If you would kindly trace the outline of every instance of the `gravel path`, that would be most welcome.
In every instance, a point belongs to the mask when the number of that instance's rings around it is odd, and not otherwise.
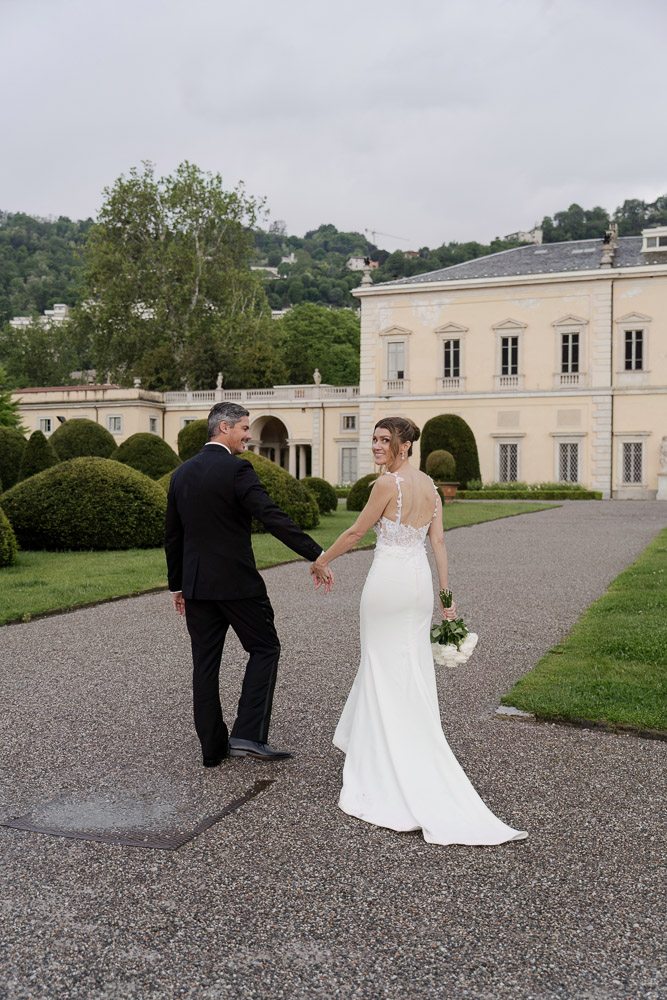
[[[170,1000],[471,998],[653,1000],[667,996],[660,974],[661,908],[660,774],[664,775],[665,743],[573,729],[493,719],[500,695],[570,628],[581,612],[667,523],[667,505],[655,503],[568,503],[559,508],[454,531],[447,535],[457,605],[481,636],[475,656],[462,671],[438,670],[443,726],[454,750],[485,800],[506,822],[531,832],[529,841],[488,848],[426,846],[419,834],[399,834],[358,822],[336,808],[343,758],[331,745],[331,736],[357,666],[359,594],[373,554],[356,552],[339,561],[336,592],[327,598],[313,592],[303,563],[265,572],[284,648],[270,742],[297,751],[296,759],[280,766],[235,759],[212,771],[202,769],[191,721],[188,636],[164,594],[150,595],[0,630],[4,731],[0,752],[3,776],[1,820],[29,813],[37,824],[74,829],[158,831],[195,824],[250,788],[257,777],[275,778],[272,786],[177,852],[131,848],[0,828],[3,864],[0,997],[10,1000]],[[237,643],[229,642],[223,672],[225,714],[232,716],[244,659]]]

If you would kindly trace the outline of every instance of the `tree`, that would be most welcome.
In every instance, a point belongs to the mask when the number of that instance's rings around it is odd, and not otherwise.
[[[71,372],[82,368],[82,357],[77,351],[70,336],[69,323],[45,323],[35,320],[28,325],[13,329],[8,323],[0,333],[0,361],[6,370],[7,381],[16,388],[68,385],[73,383]]]
[[[255,250],[252,231],[263,204],[246,194],[241,184],[232,192],[224,190],[220,176],[206,173],[184,161],[171,176],[156,178],[151,163],[144,163],[143,172],[133,169],[105,191],[105,199],[98,220],[91,231],[85,248],[84,302],[75,315],[76,322],[87,312],[92,319],[95,367],[110,371],[116,380],[129,385],[147,355],[166,345],[180,365],[195,345],[205,342],[206,351],[197,353],[197,365],[191,358],[182,371],[193,386],[192,368],[194,364],[197,383],[216,381],[217,370],[224,370],[228,386],[238,348],[266,336],[270,315],[261,277],[248,269]]]
[[[599,239],[603,238],[610,222],[609,215],[606,210],[598,206],[586,211],[580,205],[573,203],[567,210],[556,212],[552,218],[545,217],[541,225],[543,233],[543,242],[548,243],[587,239]]]
[[[164,344],[143,356],[136,369],[138,375],[141,379],[142,387],[152,391],[179,391],[182,387],[182,378],[181,369],[170,345]]]
[[[331,310],[319,305],[307,303],[293,309],[278,321],[283,342],[283,359],[288,369],[288,380],[294,384],[311,383],[314,369],[318,367],[324,381],[336,384],[357,384],[359,379],[360,324],[358,316],[350,310]]]
[[[7,388],[7,374],[4,368],[0,364],[0,426],[15,428],[20,431],[23,430],[21,422],[20,411],[20,405],[18,400],[14,399],[11,390]]]
[[[477,446],[472,430],[465,420],[455,414],[440,414],[426,422],[422,430],[420,449],[420,468],[425,471],[430,453],[439,450],[447,451],[454,458],[457,479],[464,490],[469,480],[481,479]]]

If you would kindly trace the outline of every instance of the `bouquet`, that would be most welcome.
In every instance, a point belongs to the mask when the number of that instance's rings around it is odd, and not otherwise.
[[[478,640],[478,636],[470,632],[462,619],[459,618],[451,621],[444,618],[438,626],[432,626],[430,633],[431,641],[431,647],[435,663],[446,666],[457,666],[466,662],[474,650]],[[452,592],[448,590],[441,590],[439,595],[443,608],[450,608],[452,604]]]

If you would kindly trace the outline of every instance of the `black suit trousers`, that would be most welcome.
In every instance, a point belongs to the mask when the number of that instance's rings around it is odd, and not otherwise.
[[[214,759],[227,753],[228,731],[223,719],[219,690],[219,671],[225,638],[230,625],[249,655],[237,715],[231,736],[263,743],[267,742],[280,649],[280,644],[275,628],[273,611],[268,595],[264,595],[240,600],[185,600],[187,626],[192,643],[193,672],[194,722],[205,759]]]

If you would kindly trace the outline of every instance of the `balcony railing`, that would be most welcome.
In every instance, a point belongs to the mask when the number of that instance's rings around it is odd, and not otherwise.
[[[390,379],[384,380],[383,387],[383,392],[388,395],[399,394],[405,394],[409,392],[409,380],[404,378],[402,379]]]
[[[584,384],[584,377],[583,373],[565,373],[561,372],[556,374],[554,378],[554,384],[556,388],[562,387],[581,386]]]
[[[523,390],[524,375],[513,374],[515,375],[498,375],[494,376],[495,387],[496,391],[501,390]]]
[[[248,389],[168,392],[164,393],[165,404],[178,405],[209,404],[226,401],[249,405],[276,402],[305,401],[318,401],[330,399],[353,399],[359,395],[359,386],[309,385],[305,386],[279,386],[267,388]]]
[[[437,381],[438,391],[445,392],[456,392],[463,391],[465,386],[465,378],[458,376],[456,377],[440,377]]]

